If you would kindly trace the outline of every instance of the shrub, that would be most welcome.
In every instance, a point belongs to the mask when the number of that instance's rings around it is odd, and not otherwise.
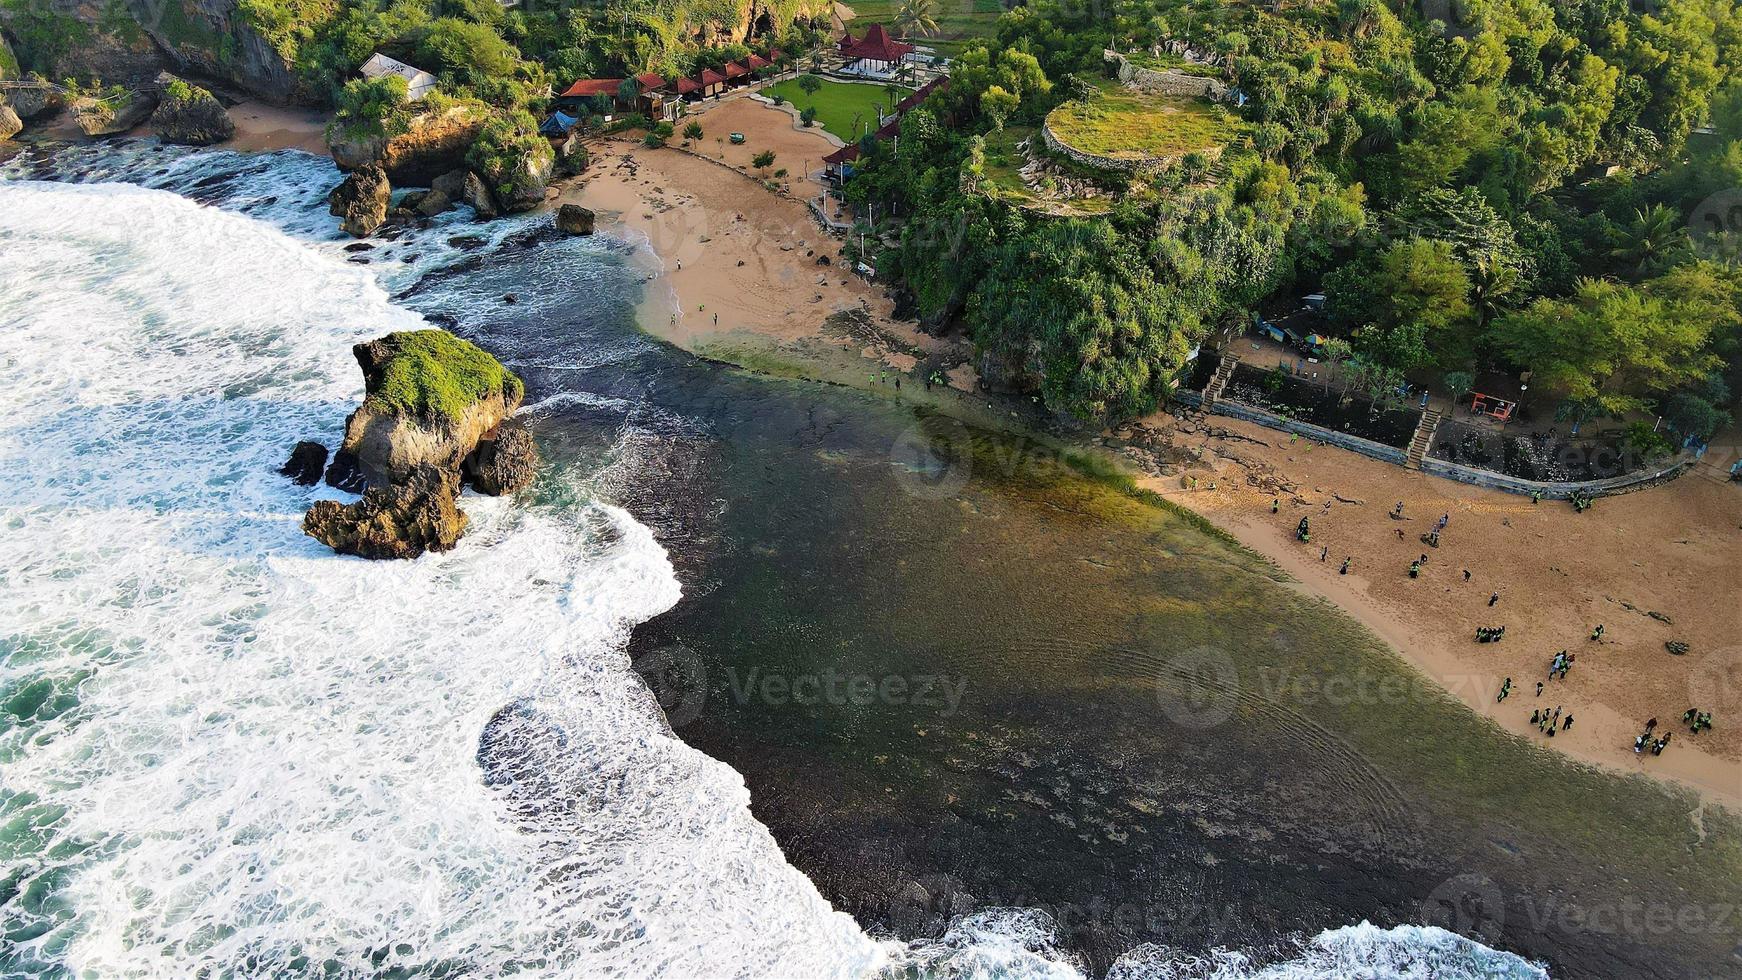
[[[1624,448],[1647,459],[1653,459],[1669,455],[1674,452],[1674,446],[1667,437],[1655,430],[1651,422],[1637,421],[1627,425],[1623,439]]]
[[[642,142],[646,146],[650,148],[659,148],[666,145],[666,140],[654,132],[650,131],[644,135]]]
[[[375,79],[358,78],[346,83],[338,95],[333,123],[341,132],[353,136],[393,136],[403,126],[408,94],[408,82],[395,74]]]
[[[413,412],[431,418],[457,419],[478,399],[501,392],[511,401],[522,396],[525,388],[521,380],[485,351],[438,328],[390,334],[387,340],[396,350],[383,368],[381,382],[368,401],[380,409]]]
[[[485,122],[467,156],[468,163],[485,178],[505,204],[515,198],[527,196],[531,190],[522,183],[539,171],[546,170],[554,155],[548,140],[537,133],[537,121],[525,110],[501,110]]]
[[[686,125],[683,131],[684,138],[691,140],[699,140],[703,138],[704,132],[702,127],[699,122],[692,121]]]
[[[803,126],[808,128],[813,126],[818,112],[814,106],[807,106],[800,112],[800,118]]]
[[[661,121],[654,126],[651,131],[653,134],[659,136],[662,140],[671,138],[674,133],[674,128],[672,124],[665,121]]]

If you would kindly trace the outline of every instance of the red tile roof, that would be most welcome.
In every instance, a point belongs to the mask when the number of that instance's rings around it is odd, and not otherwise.
[[[770,61],[757,54],[751,54],[746,61],[746,65],[752,70],[756,70],[768,67],[772,64]]]
[[[704,87],[713,85],[724,84],[726,78],[711,69],[704,69],[700,74],[699,79]]]
[[[786,56],[784,52],[777,48],[774,48],[769,51],[768,58],[772,61],[777,62],[783,60]]]
[[[596,95],[608,95],[615,96],[623,79],[586,79],[577,81],[562,93],[560,97],[584,97]]]
[[[873,24],[868,29],[864,38],[854,43],[842,47],[841,52],[844,56],[854,59],[863,59],[888,62],[900,60],[915,50],[913,45],[897,41],[890,37],[881,24]]]
[[[658,72],[647,72],[636,76],[636,80],[640,85],[642,94],[645,95],[664,87],[666,83],[664,78]]]
[[[699,91],[704,87],[703,83],[692,78],[686,77],[680,77],[676,83],[676,91],[681,95]]]
[[[848,144],[823,157],[822,161],[828,164],[848,162],[857,158],[860,152],[857,144]]]
[[[737,62],[728,62],[724,67],[724,71],[725,75],[728,79],[741,77],[750,74],[750,70]]]

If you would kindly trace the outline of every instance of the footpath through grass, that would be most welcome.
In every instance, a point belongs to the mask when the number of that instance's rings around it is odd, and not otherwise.
[[[856,83],[822,79],[822,86],[812,95],[805,92],[796,78],[783,80],[763,90],[763,95],[778,96],[802,110],[814,106],[817,114],[815,124],[849,143],[876,129],[879,112],[888,113],[894,103],[912,92],[911,88],[899,86],[892,100],[884,85],[876,83]]]

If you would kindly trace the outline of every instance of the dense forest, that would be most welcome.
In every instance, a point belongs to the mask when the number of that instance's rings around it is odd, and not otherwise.
[[[1049,408],[1092,421],[1138,415],[1156,407],[1194,345],[1215,329],[1243,324],[1268,304],[1321,288],[1328,295],[1329,357],[1353,363],[1374,392],[1408,381],[1458,389],[1483,370],[1529,371],[1576,418],[1658,411],[1682,433],[1705,438],[1728,419],[1742,338],[1742,272],[1735,249],[1742,198],[1742,10],[1727,0],[1677,0],[1632,6],[1623,0],[1460,0],[1433,13],[1370,0],[1264,5],[1209,0],[1124,0],[1088,7],[1037,0],[1001,16],[994,36],[960,54],[949,89],[906,117],[892,146],[868,141],[848,194],[900,242],[879,256],[879,273],[898,278],[923,319],[970,333],[991,376],[1042,397]],[[1153,178],[1098,177],[1117,202],[1101,216],[1044,216],[978,192],[988,134],[1009,122],[1034,124],[1108,74],[1103,48],[1139,52],[1168,41],[1186,41],[1244,95],[1244,134],[1211,164],[1198,160]]]

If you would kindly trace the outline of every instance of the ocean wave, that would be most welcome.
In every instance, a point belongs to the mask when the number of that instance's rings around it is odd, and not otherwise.
[[[386,331],[428,325],[389,297],[466,249],[499,247],[519,226],[492,224],[483,244],[451,245],[440,226],[388,249],[392,262],[350,263],[323,210],[331,164],[296,152],[248,158],[128,144],[73,153],[67,177],[144,183],[212,202],[115,184],[0,184],[0,385],[9,393],[0,427],[0,463],[14,477],[0,509],[0,702],[0,821],[29,829],[0,882],[0,923],[8,972],[152,975],[174,962],[177,972],[687,976],[1083,977],[1038,910],[995,910],[958,920],[939,941],[873,940],[823,899],[752,816],[741,776],[673,738],[623,653],[628,629],[678,602],[680,587],[654,536],[623,511],[596,501],[559,509],[467,496],[473,529],[455,552],[395,564],[337,558],[299,532],[301,510],[331,489],[297,489],[272,472],[296,439],[335,440],[361,389],[349,345]],[[1258,952],[1187,953],[1146,945],[1118,960],[1111,978],[1543,977],[1541,968],[1435,928],[1358,924]],[[648,423],[638,404],[569,391],[527,406],[529,418],[576,411]],[[561,500],[587,499],[588,474],[543,475],[579,481]],[[684,419],[658,417],[653,424],[693,436]],[[620,436],[617,467],[638,441]]]

